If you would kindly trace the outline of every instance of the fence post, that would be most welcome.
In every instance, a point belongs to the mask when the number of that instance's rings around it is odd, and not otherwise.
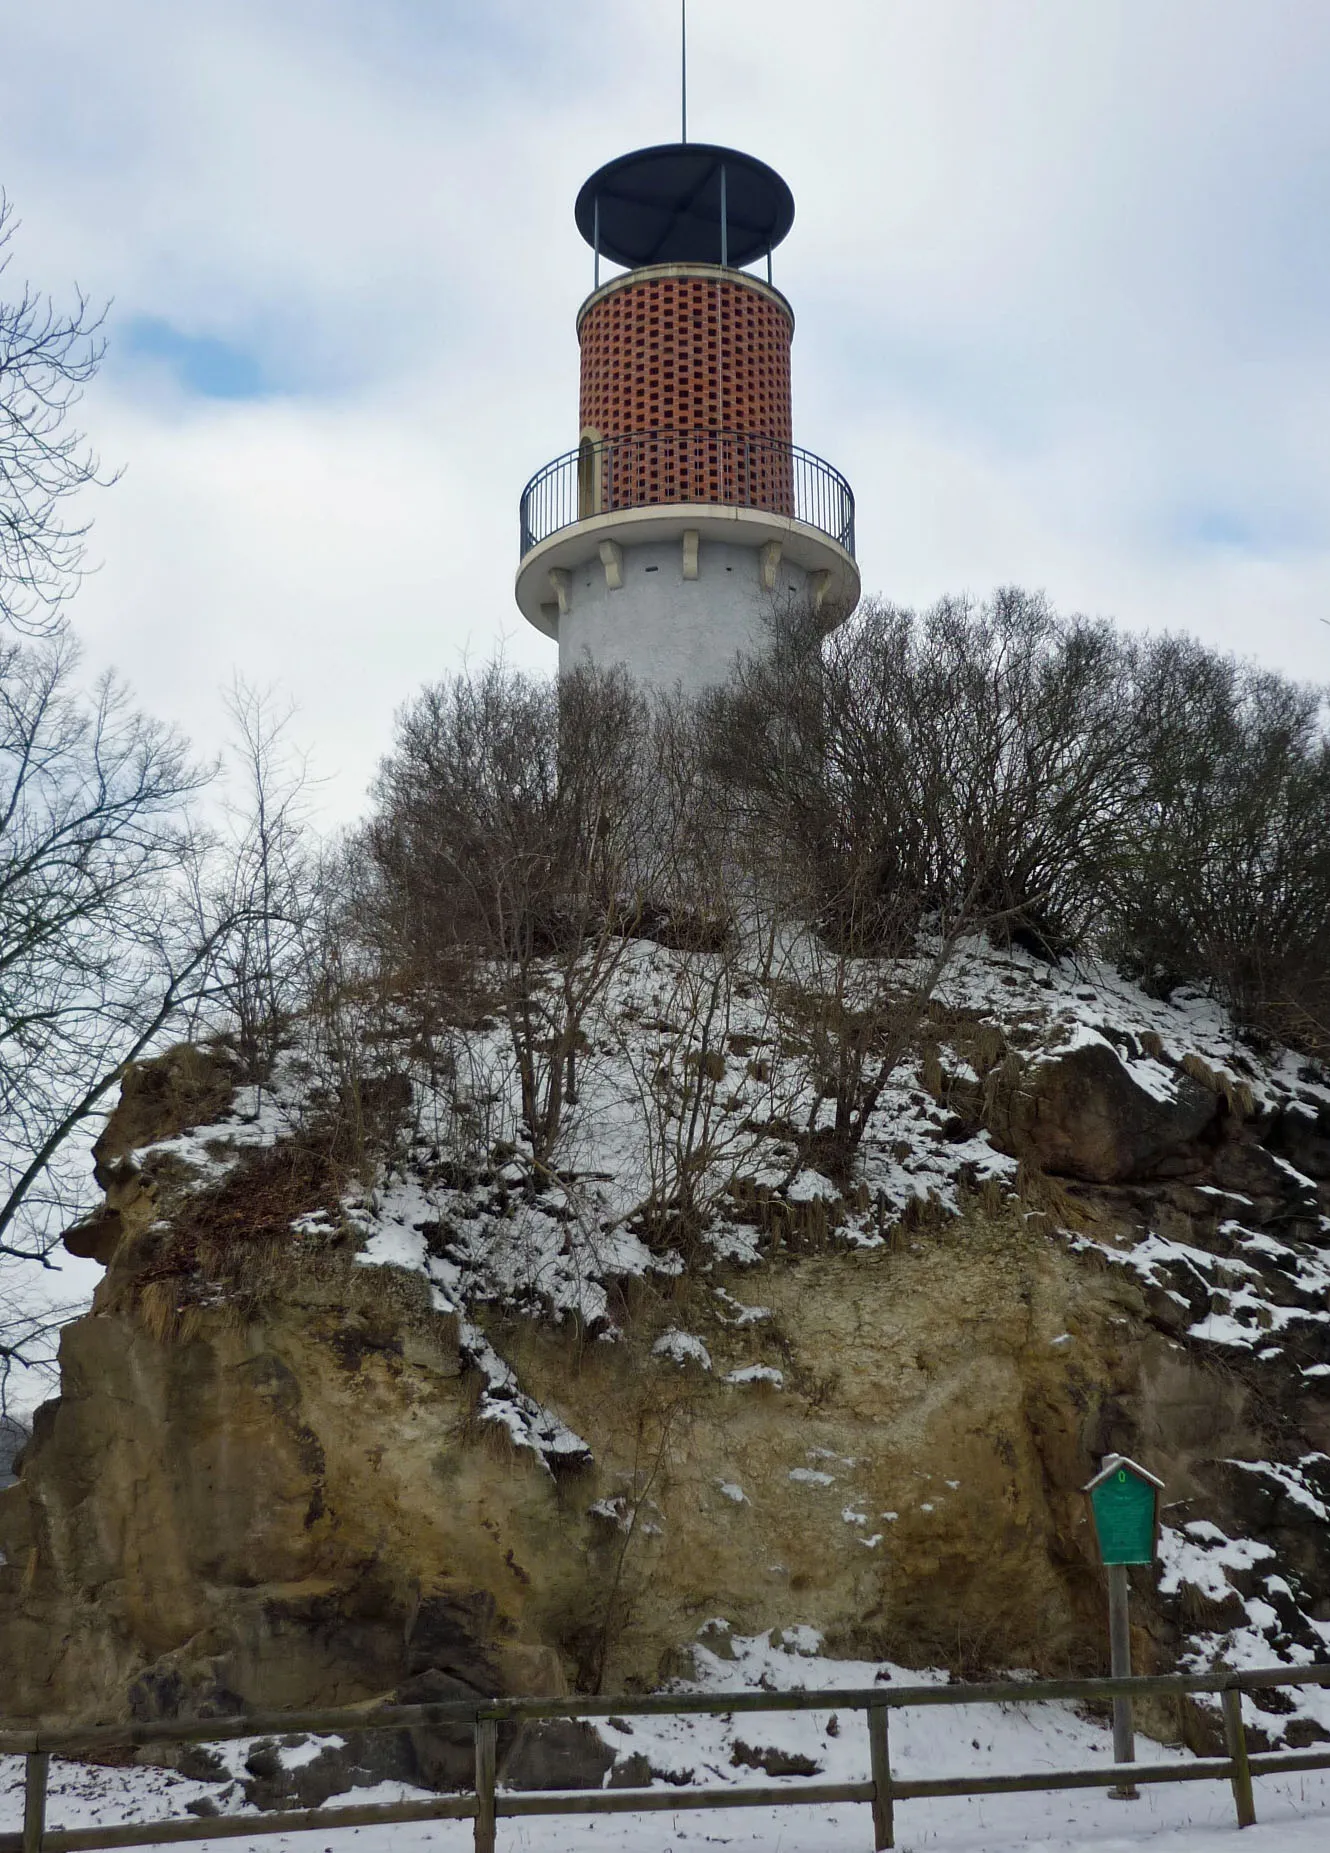
[[[876,1850],[894,1848],[894,1808],[889,1755],[888,1710],[885,1704],[869,1705],[868,1716],[871,1773],[873,1785],[872,1807]]]
[[[495,1797],[497,1726],[494,1718],[478,1718],[475,1725],[476,1810],[474,1839],[475,1853],[495,1853]]]
[[[45,1824],[47,1785],[50,1757],[45,1752],[31,1752],[25,1758],[25,1799],[22,1844],[23,1853],[41,1853]]]
[[[1111,1670],[1114,1677],[1131,1676],[1131,1660],[1128,1575],[1126,1565],[1115,1563],[1107,1567],[1109,1602]],[[1120,1765],[1135,1761],[1132,1699],[1128,1694],[1113,1698],[1114,1763]],[[1139,1791],[1128,1778],[1108,1792],[1116,1799],[1139,1799]]]
[[[1254,1794],[1241,1707],[1242,1694],[1238,1687],[1224,1689],[1221,1695],[1226,1745],[1232,1765],[1231,1780],[1239,1828],[1255,1824]]]

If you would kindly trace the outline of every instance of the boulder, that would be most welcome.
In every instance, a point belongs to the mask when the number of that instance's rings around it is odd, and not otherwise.
[[[103,1266],[109,1266],[123,1232],[121,1212],[103,1204],[89,1217],[65,1231],[62,1240],[67,1252],[79,1259],[93,1259]]]
[[[1296,1101],[1285,1106],[1276,1119],[1268,1138],[1269,1148],[1305,1176],[1318,1181],[1330,1181],[1330,1110],[1323,1106],[1315,1107]]]
[[[411,1620],[406,1641],[407,1673],[411,1680],[430,1671],[451,1675],[465,1684],[471,1692],[491,1694],[499,1690],[494,1659],[487,1645],[494,1633],[497,1607],[491,1592],[478,1590],[446,1595],[430,1595],[421,1600]],[[403,1703],[427,1701],[402,1698]]]
[[[119,1098],[93,1148],[97,1181],[105,1188],[117,1160],[142,1147],[221,1120],[231,1105],[235,1084],[234,1068],[221,1052],[182,1043],[157,1057],[135,1063],[124,1074]]]
[[[1200,1143],[1222,1113],[1219,1097],[1185,1073],[1173,1076],[1172,1098],[1163,1098],[1139,1085],[1111,1045],[1104,1041],[1084,1044],[1022,1066],[1013,1062],[1004,1067],[990,1092],[984,1123],[998,1148],[1047,1172],[1095,1183],[1120,1183],[1178,1175],[1195,1167],[1201,1158]]]
[[[473,1781],[475,1767],[474,1728],[467,1722],[447,1723],[417,1727],[397,1735],[409,1746],[416,1773],[414,1779],[425,1786],[441,1790],[465,1788]],[[493,1691],[479,1688],[452,1674],[430,1668],[400,1684],[393,1696],[393,1703],[407,1705],[454,1703],[493,1695]],[[511,1727],[500,1733],[500,1748],[513,1741]]]
[[[253,1807],[270,1810],[319,1808],[332,1797],[359,1787],[374,1787],[385,1781],[416,1784],[422,1779],[407,1733],[398,1731],[349,1732],[340,1742],[334,1740],[320,1746],[314,1755],[307,1754],[308,1739],[301,1733],[255,1743],[247,1757],[242,1785],[246,1801]],[[282,1752],[305,1752],[287,1759]]]
[[[591,1724],[577,1720],[555,1719],[524,1724],[502,1769],[502,1780],[507,1787],[520,1790],[599,1789],[616,1760],[616,1753]]]
[[[655,1773],[648,1757],[643,1752],[633,1751],[621,1757],[616,1763],[608,1779],[607,1787],[613,1789],[650,1787]]]

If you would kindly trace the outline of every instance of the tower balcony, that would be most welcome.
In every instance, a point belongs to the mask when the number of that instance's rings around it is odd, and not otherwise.
[[[662,429],[606,439],[585,436],[581,445],[538,471],[523,491],[516,600],[528,622],[558,643],[561,674],[586,661],[620,665],[647,685],[697,690],[724,682],[739,657],[765,647],[771,620],[782,611],[805,609],[829,630],[857,605],[861,585],[854,557],[854,498],[845,477],[815,454],[776,439],[707,426],[689,430]]]
[[[584,439],[579,447],[543,466],[526,485],[520,502],[520,558],[573,526],[629,511],[689,506],[703,510],[761,511],[826,537],[854,560],[854,497],[846,478],[830,464],[807,449],[766,437],[705,427],[693,430],[659,430],[600,440]]]

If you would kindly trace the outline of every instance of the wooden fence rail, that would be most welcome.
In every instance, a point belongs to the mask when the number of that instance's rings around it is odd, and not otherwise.
[[[1242,1715],[1243,1693],[1313,1684],[1330,1688],[1330,1663],[1207,1674],[952,1685],[630,1696],[569,1699],[501,1699],[278,1713],[107,1726],[48,1726],[0,1731],[0,1752],[27,1758],[23,1831],[0,1834],[0,1853],[95,1853],[99,1850],[351,1827],[472,1819],[476,1853],[495,1853],[496,1822],[502,1818],[790,1805],[870,1804],[876,1850],[893,1847],[895,1804],[918,1799],[1214,1780],[1231,1782],[1239,1828],[1254,1823],[1253,1776],[1330,1768],[1330,1750],[1249,1753]],[[470,1724],[476,1749],[474,1793],[427,1800],[67,1829],[45,1827],[46,1801],[51,1754],[171,1743],[212,1743],[294,1732],[317,1734]],[[709,1789],[629,1789],[513,1794],[497,1789],[497,1729],[501,1723],[612,1716],[707,1715],[799,1711],[863,1712],[867,1729],[870,1779],[828,1784],[793,1779],[772,1785]],[[889,1712],[935,1706],[1171,1696],[1214,1695],[1220,1698],[1227,1755],[1168,1764],[1118,1764],[1091,1769],[968,1777],[900,1778],[891,1771]]]

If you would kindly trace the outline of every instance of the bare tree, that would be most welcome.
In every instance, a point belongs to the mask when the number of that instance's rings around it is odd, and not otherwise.
[[[189,799],[204,780],[178,736],[135,713],[122,686],[107,676],[85,694],[77,684],[75,651],[64,632],[41,642],[0,647],[0,1266],[45,1261],[86,1191],[87,1155],[75,1150],[74,1135],[89,1121],[128,1063],[143,1053],[206,983],[213,950],[228,921],[201,930],[189,904],[189,879],[200,849],[189,815]],[[11,1328],[4,1341],[9,1350],[41,1341],[38,1333],[17,1339]]]
[[[79,1303],[51,1299],[47,1295],[30,1291],[16,1296],[11,1288],[4,1301],[0,1301],[0,1430],[10,1417],[12,1386],[22,1378],[47,1386],[55,1379],[60,1332],[67,1323],[84,1309]],[[3,1435],[0,1431],[0,1485],[3,1485]]]
[[[24,283],[11,300],[0,299],[0,621],[34,634],[50,627],[79,581],[89,523],[66,511],[71,497],[88,485],[108,481],[81,434],[69,424],[71,411],[102,360],[104,310],[96,310],[79,290],[71,310],[58,310],[51,299]],[[0,193],[0,280],[9,268],[15,223],[10,202]]]
[[[744,666],[710,707],[711,763],[732,812],[749,894],[769,923],[766,966],[790,1045],[803,1049],[808,1083],[794,1167],[811,1159],[842,1182],[948,968],[967,937],[982,932],[1020,940],[1046,958],[1085,942],[1135,849],[1130,823],[1145,779],[1135,695],[1136,653],[1102,625],[1056,618],[1041,598],[1006,590],[983,606],[945,600],[923,616],[872,603],[828,640],[796,618],[778,628],[768,653]]]
[[[310,968],[306,944],[318,897],[318,872],[305,801],[307,766],[286,739],[294,706],[278,704],[272,692],[257,689],[237,676],[226,702],[235,728],[231,754],[240,780],[225,804],[230,832],[213,860],[217,868],[216,891],[204,908],[205,918],[231,920],[230,930],[219,940],[213,973],[212,1000],[221,1007],[235,1039],[243,1077],[256,1082],[267,1080],[288,1022],[301,1001]]]
[[[1110,937],[1113,950],[1130,971],[1164,993],[1180,983],[1210,984],[1248,1025],[1330,1057],[1330,811],[1330,735],[1325,716],[1325,691],[1235,661],[1186,638],[1164,637],[1149,646],[1142,676],[1142,710],[1147,743],[1147,779],[1133,833],[1136,877],[1116,895]]]
[[[477,676],[461,676],[426,690],[400,720],[396,751],[383,763],[368,841],[379,879],[381,930],[410,990],[428,995],[485,977],[509,1031],[522,1124],[537,1185],[546,1181],[568,1108],[575,1103],[587,1017],[610,983],[644,907],[644,867],[651,850],[638,801],[649,710],[625,677],[582,671],[554,685],[536,682],[495,664]]]

